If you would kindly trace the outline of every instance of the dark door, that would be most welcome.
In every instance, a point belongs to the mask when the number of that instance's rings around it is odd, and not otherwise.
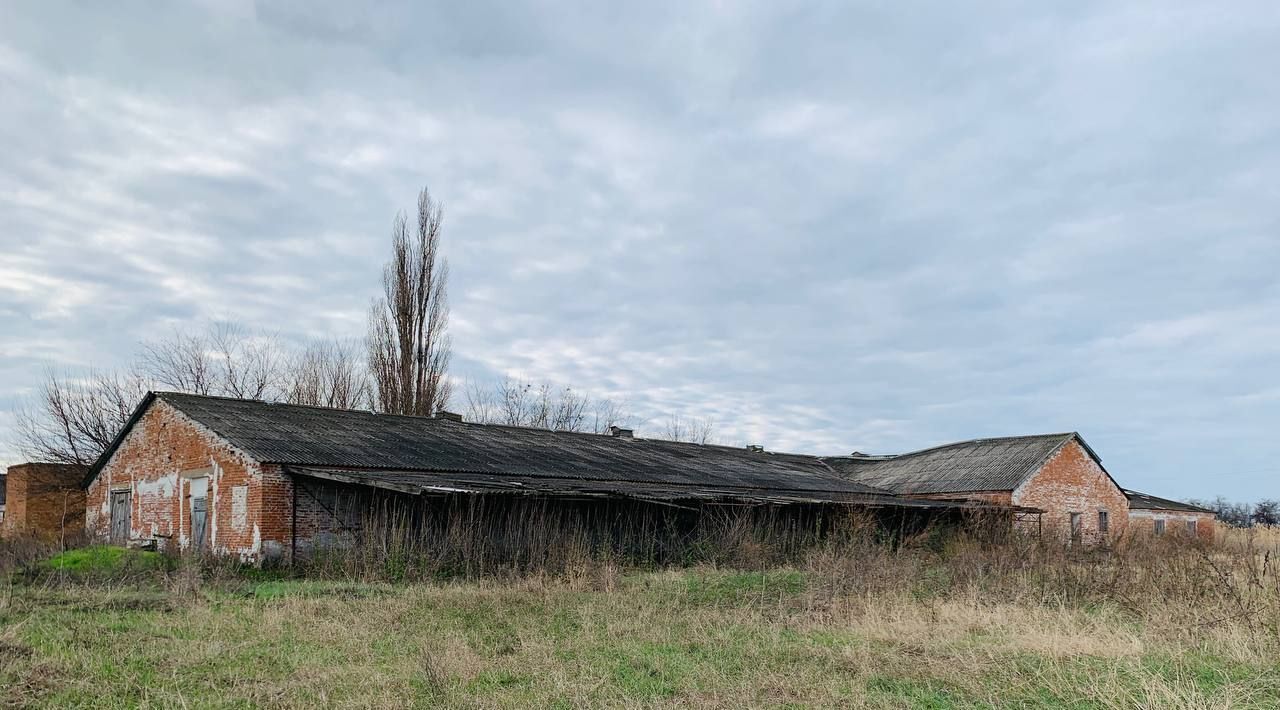
[[[110,539],[113,544],[123,545],[127,543],[130,529],[130,491],[116,491],[111,493],[111,520]]]
[[[201,497],[193,497],[191,501],[192,549],[196,551],[204,550],[207,526],[207,497]]]

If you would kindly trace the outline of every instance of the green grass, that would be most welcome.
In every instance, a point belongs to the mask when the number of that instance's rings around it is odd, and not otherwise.
[[[685,581],[685,592],[689,600],[695,604],[726,605],[739,605],[751,601],[759,601],[794,596],[803,591],[805,584],[805,574],[795,570],[770,570],[758,572],[717,572],[689,576]]]
[[[1280,665],[1274,640],[1240,640],[1233,631],[1204,628],[1193,634],[1140,622],[1095,609],[987,604],[931,596],[923,602],[909,587],[897,596],[828,599],[804,571],[739,572],[700,569],[688,571],[630,574],[601,590],[545,581],[400,585],[277,579],[240,579],[181,594],[154,586],[18,585],[0,606],[0,688],[9,704],[36,707],[588,707],[603,706],[963,708],[1280,707]],[[89,552],[83,559],[111,558],[115,553]]]
[[[129,549],[113,546],[94,546],[64,551],[50,558],[45,564],[49,569],[63,571],[81,573],[114,573],[130,569],[142,571],[161,568],[167,565],[167,560],[158,552]]]

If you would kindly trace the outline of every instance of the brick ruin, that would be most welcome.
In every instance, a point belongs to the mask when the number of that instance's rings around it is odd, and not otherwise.
[[[26,463],[8,467],[5,479],[5,513],[0,529],[6,536],[30,535],[49,540],[74,540],[83,534],[86,496],[83,483],[88,467],[74,464]]]

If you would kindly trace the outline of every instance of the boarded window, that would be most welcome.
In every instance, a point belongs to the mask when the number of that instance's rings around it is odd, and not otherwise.
[[[1080,539],[1082,528],[1082,515],[1077,512],[1072,512],[1070,515],[1070,527],[1072,540],[1078,541]]]
[[[1098,512],[1098,526],[1099,532],[1105,534],[1109,532],[1109,511],[1103,510]]]
[[[1165,521],[1162,519],[1155,519],[1154,522],[1154,533],[1157,535],[1162,535],[1165,531]]]
[[[247,496],[248,490],[247,486],[233,486],[231,489],[231,524],[233,528],[239,531],[245,530],[247,526]]]
[[[1193,519],[1194,520],[1186,520],[1186,530],[1189,535],[1195,536],[1197,532],[1197,521]]]

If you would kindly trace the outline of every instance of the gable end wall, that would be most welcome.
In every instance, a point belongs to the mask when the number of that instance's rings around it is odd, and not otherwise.
[[[1104,542],[1122,535],[1128,523],[1128,501],[1123,492],[1114,484],[1101,467],[1074,438],[1052,456],[1039,470],[1012,492],[1012,502],[1017,505],[1039,508],[1046,511],[1042,517],[1044,534],[1066,540],[1070,535],[1070,512],[1081,513],[1082,531],[1082,542],[1089,544]],[[1103,510],[1109,513],[1109,530],[1106,537],[1099,532],[1099,513]]]

